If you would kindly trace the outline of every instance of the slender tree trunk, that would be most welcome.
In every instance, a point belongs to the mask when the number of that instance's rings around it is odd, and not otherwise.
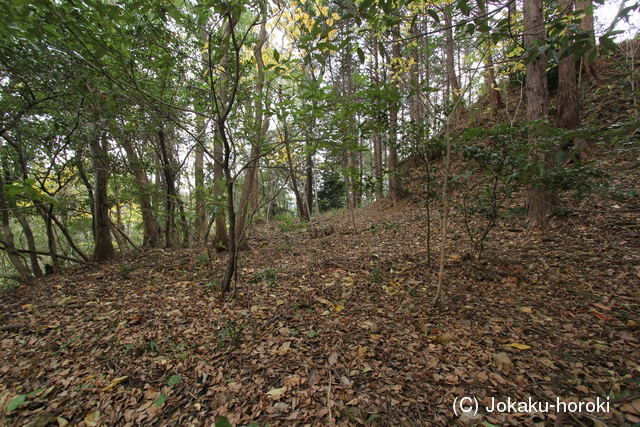
[[[285,148],[290,172],[292,187],[296,201],[296,204],[300,219],[307,221],[309,220],[309,213],[299,190],[297,179],[296,175],[297,173],[293,164],[291,152],[289,144],[288,133],[288,129],[285,122],[284,127]]]
[[[526,68],[526,91],[528,120],[532,122],[548,116],[549,106],[546,72],[546,55],[538,53],[534,60],[527,63]],[[544,189],[534,188],[528,191],[526,200],[527,218],[530,225],[546,229],[548,225],[548,217],[552,211],[552,207],[557,204],[557,195]],[[534,43],[544,38],[543,4],[542,0],[524,0],[524,34],[525,49],[537,49]],[[539,160],[547,165],[551,160],[544,153],[538,153]],[[530,135],[532,142],[534,137]]]
[[[398,160],[397,147],[398,115],[400,106],[398,102],[394,102],[389,111],[389,144],[388,159],[389,181],[389,196],[394,205],[400,200],[400,186],[398,176]],[[399,60],[401,56],[399,43],[396,36],[394,36],[394,42],[392,48],[392,57],[396,60],[391,63],[392,71],[392,80],[399,74],[400,70],[399,64]],[[399,90],[397,79],[395,79],[395,88]]]
[[[37,247],[35,241],[34,235],[29,223],[26,217],[19,209],[15,204],[15,202],[10,202],[11,209],[15,210],[14,211],[14,215],[18,221],[21,225],[24,234],[27,241],[27,246],[30,251],[37,251]],[[37,254],[30,252],[29,255],[31,265],[31,269],[36,277],[41,277],[43,273],[38,260]]]
[[[199,118],[198,121],[200,129],[201,140],[196,141],[195,150],[194,172],[195,190],[195,220],[196,240],[200,241],[206,234],[208,226],[206,215],[205,193],[204,172],[204,151],[203,142],[206,131],[204,118]]]
[[[485,80],[485,84],[489,97],[491,108],[494,113],[504,108],[504,106],[499,88],[496,82],[495,77],[493,58],[491,52],[493,41],[489,37],[484,44],[487,50],[487,53],[485,59],[485,72],[484,76]],[[481,13],[486,16],[486,4],[482,3]]]
[[[495,79],[495,76],[493,60],[493,56],[489,52],[485,60],[485,83],[489,95],[490,103],[492,111],[496,112],[504,108],[504,102],[503,104],[501,93]]]
[[[213,240],[214,246],[219,250],[223,248],[229,248],[229,239],[223,206],[224,194],[228,183],[225,183],[225,172],[223,167],[224,159],[224,136],[220,132],[224,130],[224,123],[220,124],[218,119],[214,142],[214,193],[216,204],[214,213],[216,234]],[[227,37],[224,37],[225,45],[221,47],[224,53],[220,62],[220,84],[219,97],[222,108],[228,104],[229,92],[229,53],[230,45]],[[230,30],[230,26],[228,22],[223,23],[223,36]],[[213,73],[213,65],[210,64],[210,73]]]
[[[2,226],[2,231],[0,234],[0,243],[2,243],[11,263],[17,271],[24,283],[29,282],[33,279],[33,275],[23,260],[15,246],[14,240],[14,236],[11,229],[10,222],[9,208],[5,197],[4,187],[5,183],[4,178],[4,173],[0,173],[0,218]]]
[[[50,212],[51,212],[50,216],[53,221],[65,237],[69,245],[85,262],[89,262],[90,258],[76,245],[66,226],[58,219],[51,208]]]
[[[453,31],[453,27],[451,13],[446,7],[444,15],[445,19],[445,50],[446,64],[447,82],[450,94],[454,99],[461,96],[461,87],[458,78],[456,74],[454,54]],[[462,110],[462,103],[455,103],[456,113]]]
[[[21,226],[25,237],[27,241],[28,250],[33,251],[29,255],[32,270],[35,277],[41,277],[43,274],[38,259],[37,254],[33,253],[37,250],[35,239],[31,228],[29,222],[24,214],[13,199],[6,200],[7,206],[12,210],[14,214],[13,216],[17,219]],[[5,171],[5,183],[13,181],[10,177],[8,166],[6,161],[3,161],[3,167]]]
[[[584,11],[584,16],[579,26],[579,28],[592,34],[591,41],[594,47],[594,48],[585,53],[580,60],[580,73],[581,77],[584,77],[594,83],[598,82],[598,76],[597,71],[593,63],[589,63],[588,59],[593,49],[595,49],[596,42],[594,28],[593,1],[591,0],[576,1],[576,9]]]
[[[421,36],[417,21],[411,26],[411,33],[412,35],[418,43],[412,50],[412,54],[414,61],[410,70],[411,81],[413,82],[413,94],[411,98],[410,117],[414,127],[414,137],[411,139],[412,143],[412,150],[417,150],[422,140],[423,134],[423,128],[424,114],[421,93],[421,79],[420,66],[422,65],[420,47],[420,43]]]
[[[250,211],[253,216],[253,209],[257,208],[258,177],[259,169],[260,150],[261,142],[266,132],[268,125],[268,120],[263,120],[263,95],[265,78],[264,69],[264,64],[262,56],[263,46],[266,41],[266,19],[264,19],[260,26],[259,35],[256,49],[254,51],[254,57],[256,61],[257,71],[257,80],[255,90],[255,104],[253,122],[253,134],[251,140],[251,151],[245,174],[245,181],[238,208],[236,228],[237,249],[244,249],[246,244],[247,217]],[[255,203],[252,207],[252,199]]]
[[[140,163],[132,140],[126,139],[122,145],[126,153],[135,178],[139,193],[139,200],[143,225],[143,247],[155,247],[158,242],[158,227],[154,217],[150,194],[150,184],[145,172]]]
[[[314,192],[313,167],[314,166],[313,159],[314,152],[315,150],[314,145],[310,141],[310,135],[311,134],[307,133],[306,140],[305,177],[305,186],[306,206],[309,216],[311,216],[313,209]],[[311,128],[312,132],[314,127],[312,123]]]
[[[375,168],[375,190],[376,200],[380,200],[384,197],[383,182],[384,179],[383,174],[383,168],[382,149],[383,151],[382,136],[378,130],[373,136],[374,170]],[[374,59],[374,64],[373,77],[376,84],[378,87],[380,83],[379,56],[378,54],[377,37],[372,37],[372,44],[371,49]],[[381,111],[379,100],[376,99],[377,111]]]

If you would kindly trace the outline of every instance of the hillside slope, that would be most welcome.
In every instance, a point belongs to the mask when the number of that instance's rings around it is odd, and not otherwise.
[[[547,234],[529,229],[518,217],[503,222],[492,232],[483,256],[477,260],[466,257],[470,247],[461,214],[453,210],[446,262],[445,297],[442,306],[431,308],[437,278],[436,253],[440,243],[440,213],[437,202],[428,208],[420,199],[407,199],[394,207],[382,200],[349,215],[326,216],[314,233],[293,224],[266,224],[257,229],[251,237],[252,250],[242,254],[234,298],[220,301],[218,286],[226,256],[202,249],[154,250],[130,255],[116,262],[67,270],[0,296],[0,424],[8,426],[96,426],[211,426],[222,415],[234,425],[284,426],[349,425],[388,426],[441,426],[464,422],[453,403],[466,396],[479,400],[479,419],[498,425],[564,425],[600,425],[620,426],[640,422],[640,214],[620,208],[615,200],[591,199],[575,202],[574,213]],[[604,161],[622,185],[637,186],[636,168],[630,157]],[[609,396],[608,406],[559,415],[554,407],[541,411],[542,405],[563,402],[601,402]],[[490,412],[496,401],[528,401],[540,402],[533,412]],[[614,100],[600,102],[606,109]]]

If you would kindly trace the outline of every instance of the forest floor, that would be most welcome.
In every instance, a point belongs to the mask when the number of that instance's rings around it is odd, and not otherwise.
[[[242,252],[234,295],[221,300],[219,287],[226,256],[204,249],[158,249],[129,255],[108,263],[71,268],[0,295],[0,426],[212,426],[224,416],[233,426],[439,426],[461,424],[622,426],[640,422],[640,213],[606,199],[591,199],[574,206],[573,213],[546,233],[534,230],[515,217],[492,230],[481,258],[468,257],[470,246],[462,215],[453,208],[446,254],[443,302],[432,308],[437,281],[441,223],[439,206],[408,199],[393,207],[383,200],[350,214],[325,215],[322,222],[308,228],[296,222],[262,224],[252,232],[249,251]],[[621,84],[591,88],[583,111],[604,129],[630,116],[620,101],[629,90]],[[611,165],[632,189],[639,183],[637,158],[626,164]],[[460,414],[460,405],[478,406],[477,419]],[[476,115],[474,120],[488,123],[495,119]]]
[[[431,307],[436,285],[439,214],[431,211],[432,235],[427,237],[427,206],[406,200],[394,207],[379,202],[351,214],[329,217],[312,232],[291,224],[263,224],[250,238],[252,249],[241,254],[235,296],[221,301],[217,279],[221,276],[226,256],[195,249],[156,250],[135,254],[114,262],[64,271],[0,296],[0,425],[211,426],[223,415],[235,426],[314,426],[321,425],[414,426],[472,424],[454,406],[463,396],[478,400],[480,421],[497,425],[555,425],[557,400],[583,403],[582,410],[564,414],[564,425],[620,426],[640,422],[640,214],[578,213],[544,234],[514,222],[494,229],[483,256],[477,260],[467,258],[468,240],[455,210],[447,250],[443,304]],[[506,407],[507,412],[490,411],[497,402],[527,402],[536,407]],[[600,210],[615,211],[615,202],[602,203]],[[585,405],[609,397],[608,406]],[[431,258],[425,248],[428,237],[432,240]]]

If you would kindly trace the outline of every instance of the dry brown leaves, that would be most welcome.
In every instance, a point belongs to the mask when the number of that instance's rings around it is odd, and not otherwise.
[[[479,400],[482,420],[498,425],[554,424],[556,411],[532,413],[486,413],[493,401],[588,401],[609,396],[620,400],[606,412],[565,414],[565,423],[623,425],[640,421],[638,398],[624,397],[639,393],[639,266],[638,218],[585,216],[545,235],[497,230],[484,258],[473,263],[462,261],[468,244],[463,233],[454,234],[448,253],[446,301],[437,311],[430,307],[436,274],[425,251],[425,208],[405,204],[383,212],[368,207],[353,223],[349,218],[335,221],[334,235],[312,240],[302,230],[279,234],[267,226],[252,239],[254,250],[243,255],[236,299],[220,302],[214,280],[222,272],[223,258],[211,260],[194,250],[154,251],[90,269],[72,269],[0,297],[4,308],[0,325],[23,325],[0,329],[0,404],[3,425],[131,425],[213,425],[219,416],[226,416],[233,425],[309,426],[322,425],[445,425],[465,421],[454,414],[454,401],[468,395]],[[26,397],[11,413],[6,409],[16,396]],[[170,386],[168,380],[177,374],[182,380]]]

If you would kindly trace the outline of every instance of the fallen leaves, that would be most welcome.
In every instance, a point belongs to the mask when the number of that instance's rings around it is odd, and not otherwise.
[[[68,271],[7,298],[3,323],[24,322],[25,327],[0,331],[0,424],[10,416],[17,424],[50,407],[52,423],[151,426],[200,424],[212,425],[223,416],[232,425],[302,426],[307,425],[449,425],[456,421],[450,405],[457,396],[526,398],[532,396],[589,397],[632,392],[640,375],[637,289],[629,281],[638,271],[605,259],[614,249],[602,255],[581,243],[579,235],[556,235],[557,241],[536,243],[544,247],[544,256],[525,232],[499,241],[488,259],[466,264],[457,253],[446,262],[450,281],[445,304],[435,311],[430,308],[435,275],[426,264],[424,227],[414,220],[408,227],[402,212],[394,211],[397,232],[337,234],[309,242],[292,235],[295,250],[282,250],[284,236],[273,235],[246,260],[246,271],[240,270],[237,298],[223,302],[207,285],[210,272],[196,267],[197,254],[181,251],[165,251],[157,264],[142,260],[123,285],[117,263],[102,265],[99,272]],[[273,269],[273,259],[280,261],[278,282],[249,283],[251,278]],[[622,404],[610,416],[638,417],[636,400]],[[522,425],[523,418],[502,414],[484,422],[502,425]],[[558,257],[558,249],[567,251],[575,238],[575,256]],[[578,261],[590,250],[589,263]],[[406,215],[416,215],[413,206]]]

